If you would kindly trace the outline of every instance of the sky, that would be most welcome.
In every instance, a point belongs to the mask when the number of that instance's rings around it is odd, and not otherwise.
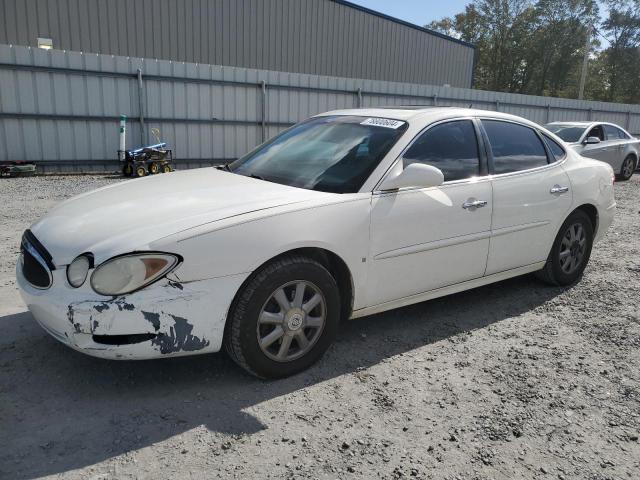
[[[351,2],[362,6],[420,26],[424,26],[433,20],[438,20],[446,16],[451,16],[463,11],[465,6],[471,2],[468,0],[350,0]]]
[[[348,0],[351,2],[376,11],[420,26],[424,26],[434,20],[439,20],[444,17],[448,16],[450,17],[463,11],[465,6],[471,2],[471,0]],[[604,2],[600,1],[601,18],[606,16],[606,10]],[[606,47],[607,43],[601,36],[602,47]]]

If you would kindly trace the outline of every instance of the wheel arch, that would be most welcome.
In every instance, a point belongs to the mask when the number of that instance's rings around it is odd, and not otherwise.
[[[231,312],[238,298],[245,287],[254,277],[259,271],[267,265],[283,257],[295,255],[301,255],[307,257],[316,261],[325,267],[335,279],[338,286],[341,305],[341,320],[347,320],[351,315],[353,309],[354,295],[354,285],[352,273],[346,262],[336,253],[324,248],[318,247],[299,247],[287,250],[272,257],[265,261],[252,271],[237,290],[229,309],[229,312]]]
[[[599,216],[598,211],[596,206],[590,203],[584,203],[571,211],[566,218],[567,218],[572,214],[577,211],[583,211],[589,218],[591,222],[593,229],[593,234],[595,239],[598,230],[599,224]]]

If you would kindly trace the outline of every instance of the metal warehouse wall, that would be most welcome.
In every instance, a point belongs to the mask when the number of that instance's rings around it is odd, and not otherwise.
[[[0,0],[0,43],[37,46],[37,37],[51,38],[56,49],[119,55],[322,75],[439,85],[448,84],[459,87],[472,87],[474,48],[468,44],[385,16],[342,1],[332,0]]]
[[[353,79],[124,57],[36,49],[29,47],[0,45],[0,160],[36,160],[44,170],[113,171],[117,166],[118,116],[125,113],[130,119],[127,146],[132,147],[151,140],[148,131],[154,127],[160,128],[164,139],[170,143],[178,160],[187,166],[199,166],[225,162],[236,158],[289,125],[315,114],[331,109],[406,104],[469,106],[512,113],[542,123],[557,120],[581,120],[596,119],[620,124],[636,135],[640,134],[640,106],[518,95],[448,87]]]

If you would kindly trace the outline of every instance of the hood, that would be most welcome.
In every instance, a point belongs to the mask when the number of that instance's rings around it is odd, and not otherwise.
[[[56,266],[67,265],[80,253],[91,252],[99,263],[114,255],[144,248],[151,242],[193,227],[252,212],[319,198],[330,194],[281,185],[210,168],[204,168],[158,175],[122,182],[74,197],[59,204],[31,227],[31,231],[50,253]]]

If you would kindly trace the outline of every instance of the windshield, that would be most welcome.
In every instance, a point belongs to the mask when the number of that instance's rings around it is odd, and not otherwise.
[[[584,132],[586,127],[582,126],[569,125],[557,124],[549,124],[544,126],[545,128],[555,134],[563,140],[570,143],[578,142],[580,138]]]
[[[291,186],[334,193],[356,193],[381,160],[407,129],[407,122],[396,120],[356,116],[326,116],[311,119],[290,128],[248,154],[229,165],[229,170],[235,173]]]

